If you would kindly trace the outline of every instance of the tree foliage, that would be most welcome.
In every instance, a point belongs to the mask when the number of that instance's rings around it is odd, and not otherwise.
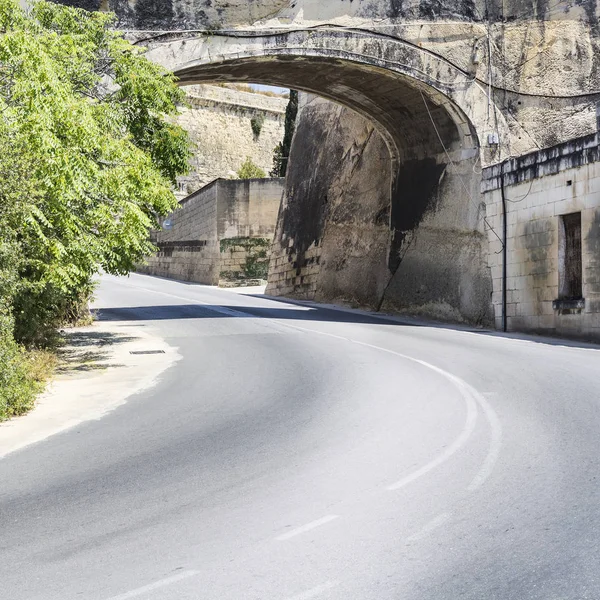
[[[0,250],[1,294],[6,306],[12,307],[17,338],[28,343],[42,343],[50,330],[91,293],[92,276],[101,269],[113,274],[125,274],[154,249],[148,237],[149,228],[157,224],[157,217],[168,213],[177,205],[171,187],[177,175],[186,171],[189,158],[189,144],[186,132],[169,121],[183,97],[172,76],[144,58],[143,52],[111,29],[112,14],[92,13],[41,1],[24,11],[17,0],[0,0]]]
[[[255,164],[250,157],[247,157],[243,164],[237,172],[237,178],[242,179],[265,178],[266,176],[265,171]]]
[[[176,176],[187,171],[190,149],[187,133],[171,121],[183,97],[172,75],[145,59],[142,51],[111,28],[114,16],[104,13],[92,13],[39,0],[24,10],[18,0],[0,0],[0,388],[0,414],[11,414],[10,402],[24,406],[32,389],[17,342],[31,346],[46,345],[55,327],[76,313],[91,295],[93,276],[100,271],[124,275],[154,249],[149,239],[149,229],[177,206],[172,189]]]
[[[273,168],[269,174],[273,177],[284,177],[286,176],[292,141],[295,130],[298,108],[298,92],[294,90],[290,90],[290,96],[286,109],[283,141],[278,144],[274,150],[273,164]]]

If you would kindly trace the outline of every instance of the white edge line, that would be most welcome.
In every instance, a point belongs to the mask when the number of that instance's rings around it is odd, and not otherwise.
[[[127,600],[143,594],[191,577],[199,575],[200,571],[188,570],[180,573],[141,587],[119,595],[108,598],[107,600]]]
[[[467,413],[464,426],[459,435],[443,452],[422,467],[393,484],[389,485],[386,489],[393,491],[398,490],[427,474],[448,460],[459,450],[463,447],[472,435],[477,419],[477,407],[470,394],[466,395],[462,394],[467,406]]]
[[[386,488],[391,491],[395,491],[428,473],[446,461],[466,443],[473,432],[477,418],[477,405],[473,397],[480,397],[479,393],[462,379],[440,368],[425,361],[391,350],[363,342],[353,340],[332,334],[292,325],[286,323],[285,326],[302,331],[323,335],[339,339],[343,339],[362,346],[388,353],[421,365],[439,374],[450,381],[458,390],[465,401],[467,409],[464,427],[459,435],[450,446],[434,459],[416,471]]]
[[[491,433],[490,445],[488,453],[479,472],[473,479],[467,488],[469,492],[473,492],[483,485],[491,474],[495,466],[499,456],[502,444],[502,437],[503,435],[501,423],[499,417],[485,397],[480,394],[476,393],[476,399],[482,408],[490,425]]]
[[[275,539],[279,541],[284,541],[311,530],[321,526],[338,518],[339,518],[339,515],[329,515],[319,519],[311,522],[276,537]]]
[[[285,600],[308,600],[314,598],[322,593],[340,585],[340,581],[330,581],[299,594],[288,598]]]
[[[482,408],[490,424],[492,435],[488,454],[480,471],[467,487],[470,492],[474,491],[482,485],[490,475],[497,461],[501,446],[502,430],[498,416],[487,401],[478,391],[463,380],[440,368],[425,361],[381,347],[333,334],[292,325],[285,322],[284,327],[343,340],[388,353],[419,364],[438,373],[449,380],[459,389],[467,404],[467,414],[464,428],[451,446],[435,459],[414,473],[387,487],[391,491],[396,490],[421,477],[447,460],[466,443],[473,431],[477,415],[476,404],[473,408],[473,398]],[[150,292],[173,297],[206,306],[211,306],[210,310],[235,316],[254,317],[251,314],[224,308],[216,309],[208,303],[166,292],[157,291],[132,284],[123,284]]]
[[[451,514],[447,513],[442,513],[430,521],[414,534],[408,537],[405,541],[408,543],[417,541],[425,537],[431,532],[439,527],[449,520]]]

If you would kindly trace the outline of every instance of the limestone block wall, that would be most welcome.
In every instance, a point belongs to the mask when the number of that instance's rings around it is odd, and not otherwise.
[[[500,233],[502,226],[501,172],[503,172],[507,212],[507,321],[509,330],[540,332],[600,340],[600,150],[597,136],[593,135],[535,153],[484,171],[482,185],[490,224]],[[581,221],[581,298],[559,302],[561,295],[560,279],[566,266],[562,239],[562,216],[579,213]],[[501,326],[502,304],[502,257],[500,241],[488,231],[489,249],[488,258],[494,282],[493,302],[497,327]]]
[[[264,179],[232,180],[218,180],[217,236],[220,240],[239,237],[267,237],[272,239],[283,192],[284,178],[266,178]]]
[[[159,252],[147,259],[146,264],[138,267],[139,272],[165,277],[213,285],[217,285],[223,273],[230,273],[253,278],[261,276],[265,269],[260,266],[268,261],[267,248],[273,238],[283,187],[283,180],[275,178],[252,180],[216,180],[182,201],[178,210],[174,211],[164,222],[169,225],[156,233],[154,240]]]
[[[194,155],[190,163],[191,173],[178,179],[181,195],[185,196],[196,191],[216,178],[234,176],[247,157],[268,174],[273,165],[273,150],[283,138],[285,110],[288,100],[282,97],[274,97],[228,88],[206,85],[195,85],[185,88],[189,106],[182,109],[176,121],[188,131],[195,146]],[[252,119],[257,119],[263,123],[259,136],[252,129]]]
[[[181,201],[179,209],[173,212],[165,221],[170,222],[170,226],[155,233],[155,243],[160,250],[153,256],[148,257],[145,265],[139,265],[137,270],[143,273],[186,281],[193,281],[208,284],[218,283],[220,254],[217,233],[218,180],[198,192]]]

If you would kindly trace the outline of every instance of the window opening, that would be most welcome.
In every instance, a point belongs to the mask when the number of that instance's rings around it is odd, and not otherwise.
[[[577,300],[582,298],[582,257],[581,234],[581,212],[561,215],[559,230],[560,234],[559,245],[559,298],[566,300]]]

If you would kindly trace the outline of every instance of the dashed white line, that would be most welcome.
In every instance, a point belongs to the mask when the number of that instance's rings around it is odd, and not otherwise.
[[[199,575],[199,571],[187,570],[175,575],[135,589],[107,599],[108,600],[127,600],[169,585],[185,579]]]
[[[285,600],[309,600],[316,597],[320,595],[324,592],[334,588],[341,584],[339,581],[330,581],[297,595],[288,598]]]
[[[321,526],[334,520],[340,517],[337,515],[329,515],[317,520],[316,520],[278,536],[275,539],[279,541],[284,541],[304,533]]]
[[[439,515],[427,523],[427,524],[414,534],[408,537],[406,540],[408,543],[417,541],[425,537],[434,530],[442,525],[449,520],[450,516],[447,512]]]

